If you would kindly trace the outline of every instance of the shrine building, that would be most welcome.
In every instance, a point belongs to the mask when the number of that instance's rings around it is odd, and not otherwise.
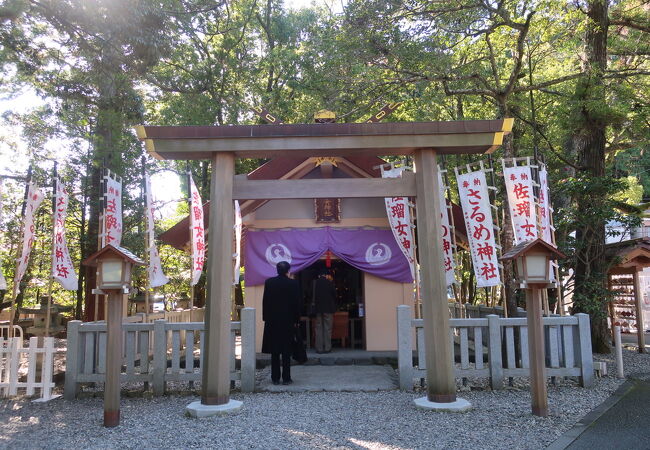
[[[401,304],[415,305],[415,288],[409,264],[397,245],[388,221],[384,198],[319,198],[304,199],[245,200],[240,204],[243,221],[242,264],[245,268],[244,285],[244,305],[257,309],[257,352],[261,350],[263,324],[261,315],[264,279],[275,276],[275,263],[286,259],[292,266],[291,273],[299,281],[302,291],[304,323],[313,293],[313,281],[323,269],[329,269],[333,275],[336,288],[337,310],[333,332],[334,345],[373,351],[397,350],[396,307]],[[236,175],[234,179],[263,180],[379,178],[381,174],[379,167],[387,162],[375,156],[319,157],[298,158],[281,156],[272,159],[249,174]],[[160,236],[161,241],[182,250],[189,249],[187,217]],[[457,242],[466,242],[465,229],[460,207],[452,205]],[[204,205],[206,230],[210,211],[210,201]]]

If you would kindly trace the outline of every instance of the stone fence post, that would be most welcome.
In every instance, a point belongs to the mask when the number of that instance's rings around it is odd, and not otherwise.
[[[579,347],[581,372],[580,381],[582,387],[590,387],[593,385],[594,377],[594,373],[592,349],[590,325],[590,319],[588,314],[580,313],[574,315],[578,318]]]
[[[488,320],[489,344],[489,365],[491,384],[492,389],[496,390],[503,388],[503,381],[502,350],[502,342],[501,329],[499,321],[499,316],[495,314],[490,314],[486,316]]]
[[[399,386],[401,390],[411,390],[413,387],[413,358],[412,329],[411,322],[412,318],[410,306],[400,304],[397,308],[397,334]]]
[[[167,339],[165,327],[167,320],[154,320],[154,331],[153,336],[154,340],[153,361],[153,373],[152,386],[154,395],[159,396],[164,395],[165,389],[165,385],[164,376],[167,369],[167,356],[166,352],[167,346]]]
[[[246,307],[241,309],[241,388],[242,392],[253,392],[255,388],[256,353],[255,351],[256,335],[255,308]]]
[[[66,364],[66,369],[64,387],[64,398],[67,400],[72,400],[76,398],[79,390],[77,379],[79,371],[80,345],[79,332],[79,328],[82,322],[78,320],[68,321],[67,328],[67,341]]]

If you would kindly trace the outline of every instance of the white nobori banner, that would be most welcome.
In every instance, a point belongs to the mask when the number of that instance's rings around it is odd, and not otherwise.
[[[386,209],[389,222],[393,235],[400,249],[409,263],[412,277],[415,278],[415,261],[413,233],[412,225],[408,201],[408,197],[394,197],[390,198],[385,198]],[[382,166],[381,173],[383,178],[396,178],[401,176],[403,168],[392,168],[385,171]]]
[[[17,267],[13,282],[17,294],[19,291],[19,284],[23,277],[26,271],[31,251],[35,238],[35,232],[34,215],[44,198],[44,193],[39,187],[34,184],[30,183],[28,190],[23,228],[23,238],[21,256],[17,261]]]
[[[104,216],[102,234],[102,248],[107,245],[120,246],[121,242],[123,228],[122,205],[121,197],[122,193],[122,183],[109,175],[104,175],[104,181],[106,190],[104,194]]]
[[[439,190],[440,192],[439,201],[441,212],[441,229],[443,254],[444,262],[443,260],[446,278],[446,285],[449,286],[456,282],[455,275],[455,264],[453,258],[452,233],[454,232],[450,224],[449,215],[450,211],[447,207],[447,203],[445,197],[445,192],[446,188],[443,183],[441,171],[439,168],[438,173]]]
[[[541,166],[539,173],[540,186],[539,195],[539,208],[541,231],[541,238],[548,243],[555,246],[552,235],[552,209],[550,205],[550,193],[548,183],[548,174],[545,166]]]
[[[540,168],[539,174],[540,186],[538,203],[540,219],[540,237],[545,241],[555,247],[556,247],[553,237],[552,214],[552,209],[550,203],[550,192],[548,184],[548,175],[545,165]],[[557,262],[551,260],[550,280],[555,282],[556,278],[555,267],[557,267]]]
[[[503,167],[508,202],[514,233],[515,244],[536,239],[537,237],[537,222],[536,207],[533,195],[533,184],[531,167],[527,165],[525,166]]]
[[[167,284],[169,281],[163,272],[160,256],[156,247],[155,242],[154,215],[154,210],[150,178],[148,174],[145,175],[145,194],[147,221],[147,243],[149,254],[149,261],[148,272],[150,287],[158,287]]]
[[[241,253],[241,246],[242,224],[242,219],[240,206],[239,201],[235,200],[234,203],[234,211],[235,215],[234,220],[235,242],[235,251],[233,255],[234,260],[233,279],[233,285],[238,285],[240,277]]]
[[[495,240],[495,233],[485,174],[482,170],[463,174],[457,174],[458,189],[468,237],[477,287],[486,287],[495,286],[501,284],[497,250]]]
[[[52,277],[61,284],[62,287],[67,290],[78,290],[78,279],[69,253],[65,231],[65,224],[69,199],[68,193],[59,178],[56,181],[56,190],[54,200],[54,215],[53,219],[54,235],[54,239],[52,253]]]
[[[190,184],[191,207],[190,216],[190,229],[192,249],[192,276],[191,285],[193,286],[197,284],[202,273],[205,262],[205,243],[204,220],[204,212],[200,195],[190,174],[189,178]]]

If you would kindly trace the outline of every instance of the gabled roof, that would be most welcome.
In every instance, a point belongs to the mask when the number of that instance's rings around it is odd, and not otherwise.
[[[314,158],[301,158],[280,156],[270,160],[248,174],[247,179],[255,180],[297,179],[303,177],[315,168]],[[387,163],[377,156],[365,155],[361,156],[336,157],[338,167],[352,177],[368,177],[377,178],[381,176],[379,166]],[[189,215],[159,236],[160,241],[183,251],[189,241]],[[452,213],[457,237],[460,245],[467,241],[464,221],[461,209],[458,205],[452,204]],[[267,202],[249,200],[241,204],[242,216],[249,214]],[[206,201],[203,206],[204,210],[204,228],[207,233],[209,226],[210,202]]]
[[[113,253],[120,257],[125,259],[135,265],[145,265],[145,262],[128,250],[124,248],[119,246],[115,246],[111,244],[107,244],[107,245],[84,260],[81,264],[88,266],[97,266],[97,259],[101,256],[107,253]]]
[[[551,254],[551,258],[556,259],[561,258],[565,258],[566,256],[556,248],[542,239],[538,238],[536,239],[522,242],[514,246],[499,259],[502,260],[512,260],[528,252],[534,248],[539,248],[548,252]]]
[[[637,270],[646,267],[650,267],[650,238],[646,237],[638,238],[605,245],[605,254],[610,258],[619,258],[620,262],[611,270],[618,269],[636,268]]]

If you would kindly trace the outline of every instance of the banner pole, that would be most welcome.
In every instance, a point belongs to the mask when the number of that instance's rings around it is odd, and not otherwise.
[[[19,241],[22,245],[24,239],[24,222],[30,183],[32,180],[32,165],[30,164],[27,173],[23,204],[21,211],[21,220],[23,224],[21,228],[21,237]],[[12,290],[12,296],[10,312],[10,325],[8,337],[12,338],[14,337],[14,331],[13,326],[15,322],[15,305],[18,293],[18,287],[21,280],[14,280]],[[14,274],[14,279],[19,270],[22,246],[17,249],[17,251],[19,256],[16,261],[16,266]]]
[[[48,279],[48,297],[46,317],[45,337],[49,337],[49,333],[51,317],[51,309],[52,299],[53,281],[54,261],[56,242],[55,243],[56,235],[56,213],[57,191],[57,179],[58,173],[57,166],[58,162],[54,162],[52,187],[53,191],[52,200],[52,234],[51,263],[52,265]]]
[[[189,160],[187,163],[186,169],[187,173],[188,199],[188,206],[190,218],[189,224],[190,246],[190,295],[189,308],[191,312],[194,304],[194,284],[193,280],[194,270],[194,259],[193,255],[194,249],[194,242],[193,231],[191,227],[191,217],[193,213],[192,208],[192,197],[191,186],[192,182],[191,177],[191,169]]]
[[[151,282],[149,274],[149,267],[151,263],[149,257],[151,236],[149,234],[148,224],[149,210],[148,212],[147,197],[148,193],[147,190],[145,160],[145,156],[141,155],[141,198],[143,210],[143,222],[144,240],[145,244],[144,248],[145,274],[145,308],[144,323],[148,322],[148,315],[150,311],[150,298]]]
[[[445,215],[446,214],[449,221],[449,227],[450,241],[452,245],[452,259],[454,263],[454,282],[451,284],[454,297],[459,305],[459,310],[462,318],[466,317],[466,311],[461,294],[456,287],[456,273],[461,265],[460,264],[455,231],[455,222],[453,212],[453,208],[450,185],[447,167],[446,166],[446,155],[441,155],[440,158],[441,173],[446,196],[445,202],[439,206]],[[447,207],[447,200],[449,203],[449,207]]]

